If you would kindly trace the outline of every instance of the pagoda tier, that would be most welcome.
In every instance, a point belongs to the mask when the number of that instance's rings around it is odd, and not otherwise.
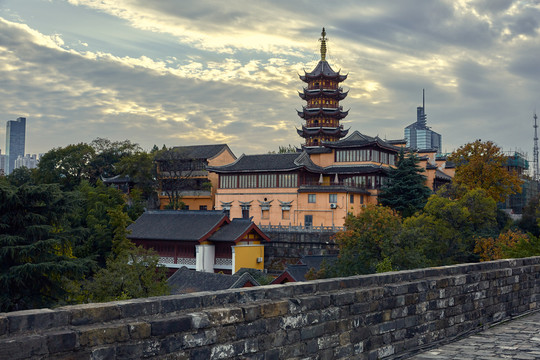
[[[307,128],[304,126],[302,126],[302,129],[297,129],[297,134],[305,138],[308,137],[319,137],[324,139],[329,138],[339,137],[340,138],[344,137],[348,134],[349,130],[347,129],[343,129],[341,126],[336,128],[330,127],[331,128],[325,127],[319,127]],[[330,140],[325,140],[328,141]]]
[[[323,27],[321,42],[321,59],[313,71],[308,73],[304,71],[304,75],[299,75],[300,79],[308,84],[299,94],[300,98],[306,101],[307,105],[303,107],[301,111],[297,110],[298,116],[306,121],[301,130],[297,129],[298,134],[305,139],[305,146],[320,146],[323,141],[330,142],[337,141],[346,135],[349,130],[344,130],[339,121],[348,115],[348,111],[344,111],[339,102],[347,97],[348,92],[344,92],[339,83],[345,80],[347,76],[334,71],[326,61],[326,33]]]
[[[342,92],[342,88],[334,89],[325,89],[321,88],[317,89],[310,89],[304,88],[302,93],[299,92],[299,96],[304,100],[318,99],[323,97],[327,98],[331,98],[337,100],[343,100],[348,94],[348,92]]]
[[[344,118],[348,115],[348,111],[342,111],[342,107],[336,108],[311,108],[303,107],[302,111],[297,110],[298,116],[304,119],[319,118],[325,119],[326,118],[331,117],[336,119],[340,119]]]
[[[312,72],[308,73],[304,71],[304,75],[299,76],[302,81],[309,83],[314,80],[322,79],[329,80],[334,80],[338,82],[346,81],[347,75],[340,75],[339,71],[335,72],[325,60],[321,60]]]

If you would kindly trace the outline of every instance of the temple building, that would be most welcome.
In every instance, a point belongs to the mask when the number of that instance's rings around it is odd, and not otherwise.
[[[348,111],[344,111],[339,102],[344,99],[348,94],[338,85],[347,78],[347,75],[342,75],[332,69],[326,60],[326,33],[323,27],[320,40],[321,44],[320,51],[321,55],[321,59],[313,71],[308,73],[304,71],[304,75],[298,77],[308,85],[298,95],[308,103],[297,113],[305,122],[301,129],[297,129],[298,134],[305,139],[305,147],[320,146],[323,141],[336,141],[346,136],[349,130],[343,130],[343,125],[339,121],[347,116]]]

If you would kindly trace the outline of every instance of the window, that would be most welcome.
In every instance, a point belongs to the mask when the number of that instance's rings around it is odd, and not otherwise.
[[[337,194],[329,194],[329,203],[337,203]]]
[[[236,188],[237,186],[237,176],[235,175],[220,175],[220,188]]]
[[[249,175],[239,175],[238,180],[238,187],[241,188],[253,188],[257,187],[257,175],[251,174]]]
[[[242,211],[242,218],[245,219],[249,219],[250,215],[249,214],[249,207],[245,207],[245,209],[243,206]]]
[[[305,215],[304,221],[305,227],[312,227],[313,225],[313,216],[311,215]]]
[[[182,210],[189,210],[189,205],[183,205],[182,208]]]
[[[259,175],[259,188],[275,188],[276,186],[276,174],[263,174]]]
[[[207,205],[200,205],[199,208],[199,210],[207,210]]]
[[[316,194],[308,194],[308,203],[316,203]]]
[[[353,204],[354,204],[354,195],[352,194],[350,194],[350,203]]]
[[[364,202],[364,196],[362,195],[360,195],[360,204],[363,204]]]
[[[269,219],[269,210],[262,210],[262,219]]]
[[[228,217],[230,217],[230,208],[224,208],[223,211],[224,214]]]
[[[297,174],[280,174],[279,177],[279,186],[284,188],[286,187],[290,188],[295,187],[297,187]]]
[[[285,220],[289,220],[290,218],[290,210],[282,210],[282,219]]]

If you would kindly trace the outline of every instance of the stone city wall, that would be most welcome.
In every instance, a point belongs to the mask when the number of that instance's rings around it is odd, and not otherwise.
[[[296,264],[303,255],[337,255],[339,252],[339,246],[335,243],[334,238],[335,232],[325,231],[298,231],[276,230],[264,230],[264,233],[272,240],[265,244],[265,267],[269,273],[276,275],[280,274],[285,268],[287,264]]]
[[[540,257],[508,260],[434,268],[279,285],[132,300],[98,304],[89,304],[0,314],[0,359],[135,359],[139,358],[176,359],[360,359],[395,358],[509,318],[537,309],[540,296]]]

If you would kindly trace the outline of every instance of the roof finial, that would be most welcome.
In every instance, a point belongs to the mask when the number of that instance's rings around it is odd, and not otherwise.
[[[321,61],[326,61],[326,50],[327,52],[326,45],[326,32],[324,26],[322,29],[321,36],[323,36],[319,39],[321,42],[321,46],[320,50],[321,56]]]

